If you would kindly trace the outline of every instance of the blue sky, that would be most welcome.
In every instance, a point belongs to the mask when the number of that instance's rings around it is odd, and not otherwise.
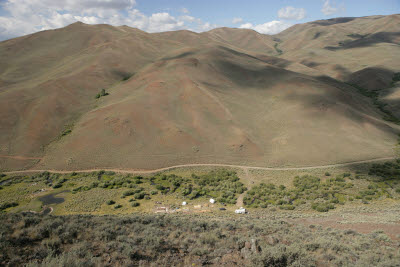
[[[174,30],[187,29],[198,32],[205,31],[218,27],[228,27],[249,28],[265,34],[275,34],[295,24],[321,19],[348,16],[355,17],[373,15],[384,15],[400,13],[400,0],[288,0],[276,1],[248,0],[244,1],[234,0],[0,0],[0,40],[6,39],[48,29],[59,28],[78,21],[90,24],[104,23],[114,25],[126,25],[139,28],[148,32],[156,32]]]

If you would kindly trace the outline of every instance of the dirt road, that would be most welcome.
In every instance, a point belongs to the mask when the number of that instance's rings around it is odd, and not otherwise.
[[[122,173],[136,173],[140,174],[155,173],[179,168],[190,167],[223,167],[238,168],[242,169],[246,172],[249,170],[272,170],[276,171],[283,170],[299,170],[320,169],[334,167],[339,167],[355,165],[365,163],[370,163],[375,162],[395,159],[395,157],[384,157],[386,158],[381,158],[366,160],[343,163],[336,164],[315,166],[295,167],[258,167],[238,165],[224,164],[186,164],[167,167],[151,170],[129,169],[102,168],[98,168],[82,170],[68,170],[70,171],[62,170],[37,170],[33,169],[17,171],[2,172],[5,174],[31,173],[38,172],[43,172],[45,171],[57,173],[68,173],[75,172],[79,173],[100,171],[101,170],[108,171],[112,171]]]

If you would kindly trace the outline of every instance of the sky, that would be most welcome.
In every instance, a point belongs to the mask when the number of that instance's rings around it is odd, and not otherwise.
[[[0,0],[0,41],[44,30],[63,27],[75,22],[79,21],[89,24],[96,24],[103,23],[117,26],[124,25],[135,27],[148,32],[159,32],[185,29],[197,32],[207,31],[219,27],[249,28],[264,34],[276,34],[295,24],[322,19],[337,17],[356,17],[374,15],[386,15],[400,13],[400,0],[273,0],[172,0]]]

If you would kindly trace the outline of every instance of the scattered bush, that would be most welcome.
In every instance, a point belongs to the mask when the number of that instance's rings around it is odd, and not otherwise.
[[[71,133],[73,131],[70,129],[66,129],[68,130],[64,130],[61,135],[61,136],[65,136]]]
[[[296,208],[292,205],[286,204],[285,205],[281,205],[279,208],[283,210],[293,210]]]
[[[143,192],[138,192],[140,193],[135,193],[134,196],[135,199],[143,199],[145,197],[145,193]]]
[[[9,208],[18,206],[18,203],[14,202],[8,202],[0,204],[0,211],[2,211]]]
[[[331,209],[334,209],[334,205],[326,203],[315,203],[310,207],[315,210],[319,212],[327,212]]]
[[[107,93],[105,89],[101,89],[100,94],[99,92],[96,96],[96,99],[100,99],[98,98],[109,95],[109,93]]]
[[[131,190],[127,191],[126,190],[123,194],[123,198],[124,197],[130,196],[135,194],[135,191]]]
[[[115,201],[111,200],[108,200],[106,203],[107,205],[111,205],[115,204]]]
[[[392,79],[394,83],[395,82],[400,81],[400,72],[396,73],[395,73]]]

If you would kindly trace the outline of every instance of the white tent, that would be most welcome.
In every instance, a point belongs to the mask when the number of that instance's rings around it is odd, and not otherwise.
[[[211,204],[214,204],[215,202],[215,200],[211,198],[210,200],[209,200]]]
[[[187,202],[185,200],[183,203],[182,201],[182,206],[188,205],[187,204]]]

